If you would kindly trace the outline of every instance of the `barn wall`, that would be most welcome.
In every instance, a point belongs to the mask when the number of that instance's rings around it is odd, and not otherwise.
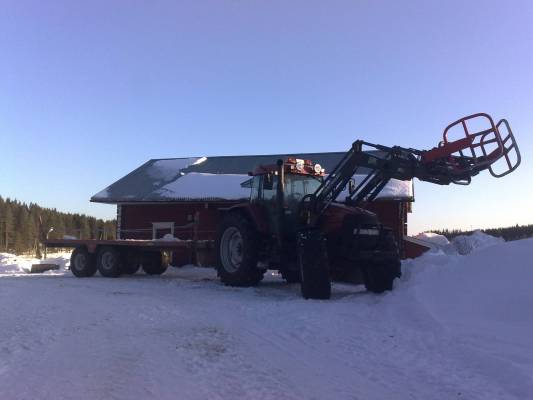
[[[186,202],[182,203],[124,204],[120,206],[120,219],[121,239],[152,239],[152,222],[173,222],[175,226],[174,236],[180,239],[193,239],[193,231],[191,227],[184,229],[178,227],[192,223],[195,213],[199,214],[198,239],[205,239],[214,240],[220,214],[217,209],[228,207],[238,202]],[[406,233],[407,225],[407,203],[395,201],[376,201],[364,207],[378,214],[380,220],[383,224],[392,228],[400,245],[401,254],[404,255],[403,237]],[[179,258],[185,258],[184,253],[174,255]]]
[[[152,223],[157,222],[173,222],[175,225],[175,237],[182,239],[192,239],[193,231],[191,227],[180,229],[180,227],[193,222],[195,213],[199,214],[198,239],[214,239],[214,236],[218,222],[219,213],[217,209],[223,207],[228,207],[235,203],[221,202],[192,202],[190,203],[172,203],[150,204],[123,204],[121,207],[121,230],[122,238],[127,239],[152,239]]]
[[[193,227],[179,228],[192,222],[197,212],[199,219],[197,230],[197,239],[214,240],[219,218],[218,208],[229,207],[237,202],[192,202],[186,203],[130,204],[122,204],[120,213],[121,239],[152,239],[152,222],[174,222],[174,236],[182,240],[193,239],[194,232]],[[192,254],[192,252],[184,248],[173,252],[173,259],[172,264],[177,266],[191,263],[213,265],[214,259],[212,252],[207,252]],[[161,234],[170,232],[162,231]]]

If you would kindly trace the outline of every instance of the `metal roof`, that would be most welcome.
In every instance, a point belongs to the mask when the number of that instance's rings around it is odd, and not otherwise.
[[[285,159],[291,157],[311,160],[322,165],[325,169],[326,173],[334,168],[345,153],[341,152],[330,152],[326,153],[308,153],[234,156],[198,157],[161,159],[152,159],[90,198],[91,202],[108,203],[153,202],[166,202],[192,199],[187,197],[173,198],[165,195],[169,186],[175,186],[182,177],[190,173],[198,173],[191,175],[209,174],[232,175],[246,175],[258,165],[273,164],[279,159]],[[193,200],[214,200],[213,194],[207,194],[203,196],[196,195]],[[403,198],[400,200],[413,200],[410,198]],[[220,199],[224,199],[221,195]]]

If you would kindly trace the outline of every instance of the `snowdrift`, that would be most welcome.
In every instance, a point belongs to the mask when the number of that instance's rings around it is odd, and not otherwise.
[[[449,241],[445,236],[431,232],[426,232],[416,235],[415,238],[425,243],[434,250],[439,250],[447,254],[453,255],[454,254],[466,255],[481,249],[506,242],[503,238],[491,236],[478,230],[469,235],[461,235],[456,237]]]
[[[472,235],[455,238],[446,248],[455,250],[455,254],[446,254],[442,252],[430,252],[417,259],[405,261],[403,267],[404,275],[391,296],[405,312],[405,303],[410,298],[423,308],[427,323],[444,332],[465,349],[464,360],[511,391],[516,398],[533,398],[533,301],[533,239],[508,242],[477,232]]]

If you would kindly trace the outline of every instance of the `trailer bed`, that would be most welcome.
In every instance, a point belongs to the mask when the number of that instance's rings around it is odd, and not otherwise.
[[[104,246],[130,247],[147,250],[162,251],[166,250],[169,251],[186,248],[187,249],[205,249],[213,247],[213,240],[134,240],[130,239],[126,240],[108,240],[86,239],[48,239],[42,242],[48,248],[75,248],[85,246],[89,252],[94,252],[97,247]]]

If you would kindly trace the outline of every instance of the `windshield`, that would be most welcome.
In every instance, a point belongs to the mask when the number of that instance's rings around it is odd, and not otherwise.
[[[322,178],[316,176],[308,175],[287,174],[285,177],[285,187],[286,199],[290,205],[294,202],[300,202],[305,195],[314,193],[322,182]]]

